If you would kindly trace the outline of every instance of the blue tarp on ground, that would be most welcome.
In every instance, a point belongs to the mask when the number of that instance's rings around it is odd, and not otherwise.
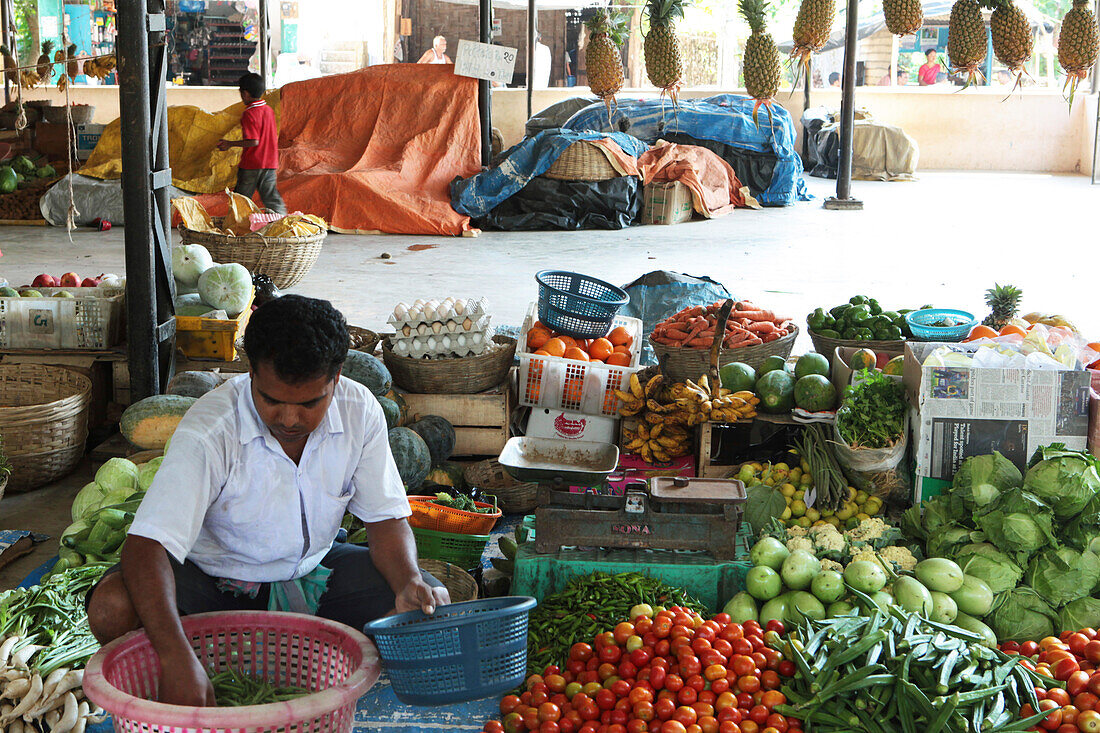
[[[774,153],[777,159],[769,187],[757,196],[762,204],[771,206],[790,205],[797,201],[809,199],[804,179],[802,161],[795,151],[796,131],[790,114],[778,104],[773,104],[770,119],[766,108],[761,107],[757,116],[759,127],[752,121],[754,99],[734,94],[723,94],[701,99],[680,99],[678,111],[668,99],[619,99],[617,111],[612,113],[610,122],[603,102],[591,105],[573,115],[562,127],[573,130],[602,131],[614,130],[627,133],[651,145],[663,137],[677,133],[701,140],[708,140],[755,152]]]
[[[567,147],[578,140],[597,140],[610,137],[625,152],[636,157],[648,149],[647,145],[634,137],[619,132],[593,132],[574,129],[570,130],[550,129],[524,140],[506,151],[503,161],[497,166],[477,175],[464,179],[457,179],[451,183],[452,208],[475,219],[482,218],[498,205],[522,189],[535,177],[545,173]]]

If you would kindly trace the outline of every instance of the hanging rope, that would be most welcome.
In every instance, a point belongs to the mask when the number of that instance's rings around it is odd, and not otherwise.
[[[67,155],[66,166],[68,170],[67,174],[68,202],[66,221],[67,233],[70,243],[73,243],[72,233],[75,228],[75,217],[80,214],[75,205],[75,197],[73,183],[73,165],[76,158],[76,143],[75,128],[72,116],[72,107],[69,84],[75,80],[69,79],[69,83],[64,84],[66,114],[67,148]],[[65,48],[69,48],[69,40],[67,34],[67,29],[62,30],[62,41]],[[62,78],[67,78],[68,67]]]

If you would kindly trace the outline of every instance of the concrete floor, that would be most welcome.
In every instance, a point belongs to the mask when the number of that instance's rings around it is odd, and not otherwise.
[[[916,307],[925,303],[986,313],[981,294],[995,283],[1013,283],[1024,289],[1023,309],[1064,313],[1095,338],[1100,336],[1100,309],[1095,308],[1095,225],[1087,223],[1100,201],[1100,188],[1093,188],[1086,177],[1015,173],[927,172],[915,183],[855,182],[852,194],[865,202],[864,212],[824,212],[820,203],[835,190],[835,182],[807,178],[814,200],[788,208],[738,211],[724,218],[665,227],[639,227],[617,232],[483,233],[478,239],[419,236],[330,236],[314,269],[294,291],[333,300],[353,324],[381,331],[395,303],[430,297],[488,297],[495,323],[518,325],[537,294],[534,273],[543,268],[578,270],[622,285],[651,270],[666,269],[713,277],[736,295],[801,320],[813,307],[834,305],[859,292],[877,297],[888,307]],[[72,244],[61,229],[0,227],[0,274],[16,285],[25,284],[44,269],[56,274],[72,269],[82,275],[124,271],[123,230],[74,232]],[[91,475],[90,465],[60,484],[28,495],[5,497],[0,505],[0,526],[58,533],[67,523],[69,500]],[[34,556],[0,571],[0,590],[12,584],[51,553],[43,546]],[[810,349],[809,338],[803,336],[795,351]]]

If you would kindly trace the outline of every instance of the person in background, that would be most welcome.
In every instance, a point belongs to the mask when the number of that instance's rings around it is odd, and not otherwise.
[[[829,86],[838,88],[841,87],[841,76],[839,72],[831,72],[828,78]]]
[[[929,86],[937,83],[939,74],[942,70],[942,66],[937,57],[937,51],[933,48],[929,48],[925,53],[927,62],[918,69],[918,79],[920,86]]]
[[[904,86],[908,85],[909,81],[909,72],[901,69],[900,68],[897,72],[896,86]]]
[[[542,37],[541,33],[536,33],[533,59],[532,80],[534,88],[541,89],[549,88],[552,61],[551,48],[542,42]]]
[[[239,78],[239,93],[246,107],[241,117],[242,139],[233,141],[222,139],[216,147],[222,152],[235,147],[243,149],[239,165],[235,192],[250,198],[258,189],[263,206],[278,214],[286,214],[287,210],[277,188],[278,149],[278,133],[274,113],[263,99],[266,88],[263,78],[253,73],[248,73]]]
[[[417,63],[435,64],[449,64],[453,63],[450,57],[446,55],[447,45],[446,37],[439,35],[433,39],[432,48],[425,52],[418,61]]]

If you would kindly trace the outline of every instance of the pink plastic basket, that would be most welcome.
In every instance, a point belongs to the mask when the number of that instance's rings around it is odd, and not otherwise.
[[[202,666],[217,673],[231,665],[239,671],[264,678],[279,686],[298,686],[315,691],[311,694],[286,702],[230,708],[196,708],[155,703],[160,663],[145,632],[135,631],[101,648],[87,664],[83,684],[86,696],[113,716],[115,731],[133,733],[198,733],[228,731],[235,733],[285,732],[290,733],[345,733],[351,729],[357,700],[377,681],[381,669],[377,650],[368,638],[344,624],[306,615],[268,612],[219,612],[186,616],[181,621]]]

